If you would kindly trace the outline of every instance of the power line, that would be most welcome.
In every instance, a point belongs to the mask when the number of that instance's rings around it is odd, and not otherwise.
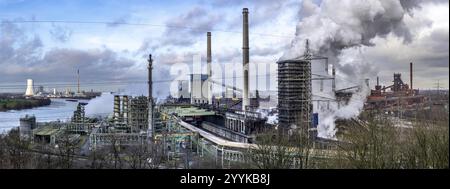
[[[213,31],[217,32],[230,33],[240,34],[243,32],[237,31],[226,30],[216,29],[203,28],[193,27],[182,26],[168,25],[153,24],[147,23],[139,23],[119,22],[97,21],[87,21],[55,20],[16,20],[12,21],[8,21],[6,22],[13,23],[54,23],[75,24],[92,24],[113,25],[118,25],[139,26],[157,27],[166,28],[171,28],[186,29],[194,31]],[[250,33],[250,35],[254,35],[271,37],[288,38],[292,38],[295,36],[279,35],[275,34],[259,33]]]

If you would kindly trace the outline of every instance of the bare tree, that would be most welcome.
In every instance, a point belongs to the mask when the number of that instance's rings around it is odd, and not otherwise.
[[[140,143],[139,144],[127,146],[127,148],[125,150],[126,159],[125,160],[129,167],[133,169],[142,169],[146,167],[146,162],[148,158],[150,152],[149,151],[149,146],[148,144]]]
[[[78,140],[75,139],[77,138],[72,138],[70,134],[63,131],[63,132],[58,138],[56,146],[55,146],[58,153],[59,164],[62,168],[71,169],[74,163],[74,157],[76,153],[76,151],[79,147],[78,144]]]
[[[114,168],[115,169],[122,168],[123,164],[120,151],[122,146],[121,145],[116,135],[110,135],[110,147],[108,156],[110,160],[112,160]]]
[[[31,141],[26,138],[21,138],[18,130],[14,129],[8,133],[8,135],[3,138],[3,147],[1,147],[5,149],[2,150],[7,161],[5,161],[6,165],[4,166],[7,168],[20,169],[25,168],[29,168],[30,163],[32,158],[32,155],[28,152],[31,147]]]
[[[102,148],[97,148],[99,149],[95,149],[90,153],[89,157],[90,163],[90,168],[93,169],[102,169],[110,167],[110,164],[107,157],[108,153],[106,149]]]
[[[260,169],[284,169],[291,168],[295,156],[294,154],[288,138],[278,132],[269,132],[262,133],[257,136],[256,141],[257,146],[255,148],[251,148],[244,154],[249,164],[255,166]]]

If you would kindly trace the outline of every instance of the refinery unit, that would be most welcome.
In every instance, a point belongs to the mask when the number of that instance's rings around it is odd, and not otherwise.
[[[55,88],[52,88],[52,89],[48,91],[44,90],[44,86],[40,85],[35,90],[35,87],[33,79],[27,79],[27,83],[26,90],[24,96],[24,97],[29,98],[58,98],[79,99],[91,99],[101,95],[102,94],[98,92],[94,92],[92,88],[90,91],[85,91],[80,89],[80,73],[78,69],[77,71],[77,86],[76,84],[77,89],[74,93],[71,88],[65,88],[64,91],[59,91]]]
[[[258,108],[260,102],[268,99],[259,98],[259,92],[255,90],[256,96],[252,99],[249,94],[249,72],[250,52],[248,21],[248,8],[243,8],[243,44],[242,48],[243,62],[243,88],[239,89],[234,86],[229,86],[212,79],[212,55],[211,50],[212,46],[211,33],[207,33],[207,74],[190,74],[190,81],[180,81],[178,85],[179,96],[171,101],[156,104],[152,95],[152,78],[153,60],[151,54],[148,59],[148,96],[141,96],[115,95],[113,103],[113,115],[107,118],[98,120],[85,117],[83,104],[79,104],[71,121],[52,124],[45,126],[37,126],[35,117],[25,117],[20,120],[20,130],[23,135],[32,136],[37,140],[54,143],[61,132],[70,133],[75,138],[86,137],[90,151],[118,143],[122,145],[133,145],[147,143],[158,143],[163,144],[165,152],[175,159],[186,148],[200,156],[210,155],[220,162],[223,168],[229,162],[244,161],[245,150],[256,146],[255,142],[259,133],[270,130],[276,130],[283,134],[288,135],[293,132],[302,132],[315,144],[316,156],[323,157],[332,152],[334,141],[317,137],[317,128],[320,118],[314,107],[319,105],[326,106],[333,102],[339,105],[345,105],[353,94],[352,89],[360,90],[361,86],[357,86],[343,89],[336,89],[335,77],[336,71],[333,63],[331,69],[331,75],[320,75],[312,73],[311,66],[312,61],[319,61],[324,64],[325,72],[328,73],[329,65],[328,58],[315,55],[309,50],[309,44],[307,40],[304,55],[293,59],[276,61],[278,68],[278,107],[274,111],[278,116],[278,122],[274,123],[268,121],[268,117],[262,114]],[[378,80],[365,105],[365,109],[386,109],[401,105],[410,106],[424,102],[425,98],[412,88],[412,62],[410,86],[402,81],[400,74],[394,74],[394,84],[389,86],[380,86]],[[328,98],[314,95],[312,91],[312,81],[319,81],[321,92],[323,88],[323,82],[328,80],[332,82],[331,89],[336,98]],[[218,85],[227,89],[221,96],[213,95],[212,85]],[[26,95],[34,95],[32,89],[27,88]],[[241,93],[240,98],[236,97],[235,93]],[[32,81],[28,80],[28,85],[32,87]],[[81,94],[78,84],[78,90],[76,94]],[[229,90],[234,95],[229,95]]]
[[[381,86],[379,82],[379,78],[377,76],[377,83],[374,90],[372,90],[366,104],[366,109],[394,109],[398,106],[404,106],[404,108],[412,108],[413,106],[423,104],[425,101],[425,96],[419,94],[419,90],[413,88],[413,63],[410,63],[410,85],[406,84],[401,77],[401,73],[393,73],[393,84],[388,86]],[[389,89],[389,91],[386,90]]]

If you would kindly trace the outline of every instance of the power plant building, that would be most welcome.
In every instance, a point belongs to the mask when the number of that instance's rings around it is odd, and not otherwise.
[[[208,102],[208,93],[207,89],[209,85],[208,84],[208,75],[204,74],[191,74],[190,76],[191,90],[191,104],[207,104]]]

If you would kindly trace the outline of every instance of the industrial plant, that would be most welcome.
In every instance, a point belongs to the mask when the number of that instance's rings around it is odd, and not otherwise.
[[[356,116],[349,119],[333,119],[339,129],[336,138],[325,138],[318,135],[318,126],[322,119],[319,107],[326,107],[325,111],[330,109],[334,103],[338,107],[346,106],[355,94],[369,87],[368,83],[341,89],[336,88],[336,65],[326,57],[316,54],[310,50],[310,40],[304,41],[305,49],[302,56],[292,59],[285,59],[272,63],[277,65],[278,100],[276,108],[269,110],[260,110],[260,104],[265,100],[256,89],[254,97],[250,96],[249,70],[250,54],[248,8],[243,8],[242,13],[243,34],[242,53],[242,89],[212,79],[212,51],[213,41],[211,32],[206,32],[206,73],[190,74],[190,81],[180,81],[178,86],[179,98],[157,103],[153,95],[153,67],[157,64],[150,53],[147,60],[148,84],[148,96],[137,96],[114,94],[112,115],[101,117],[86,117],[85,104],[79,103],[70,121],[64,122],[37,123],[35,116],[27,116],[20,119],[20,135],[33,141],[61,148],[62,142],[66,137],[81,148],[75,153],[81,157],[99,153],[104,149],[114,149],[119,154],[114,157],[126,156],[120,153],[138,146],[149,145],[155,154],[161,154],[161,162],[157,168],[169,168],[174,160],[180,160],[185,168],[196,165],[196,159],[212,159],[216,168],[229,168],[248,161],[251,153],[261,153],[262,146],[271,146],[276,144],[261,144],[260,135],[268,132],[275,136],[281,136],[291,141],[295,134],[304,137],[308,146],[308,153],[289,159],[288,168],[298,168],[304,166],[304,156],[321,160],[336,157],[338,147],[352,143],[340,137],[340,131],[346,132],[349,123],[363,129],[370,127],[369,123]],[[403,80],[400,73],[393,73],[393,85],[381,86],[378,77],[375,87],[367,98],[363,110],[368,112],[377,111],[390,117],[411,116],[420,107],[429,106],[428,98],[421,94],[419,90],[413,88],[413,63],[410,63],[410,79],[409,84]],[[313,82],[318,82],[322,92],[326,81],[332,82],[330,86],[334,98],[319,96],[313,93]],[[32,79],[28,79],[25,96],[35,96]],[[88,94],[80,91],[78,70],[78,87],[76,93],[67,92],[67,97],[84,97]],[[313,73],[312,64],[322,64],[326,74]],[[220,96],[212,90],[213,84],[227,89]],[[306,147],[293,145],[286,149],[288,155],[295,155],[291,152]],[[268,114],[277,117],[277,122],[269,122]],[[278,153],[279,146],[263,153]],[[155,163],[157,157],[153,156],[145,162]],[[54,91],[49,96],[64,96]],[[242,95],[227,95],[228,91]]]

